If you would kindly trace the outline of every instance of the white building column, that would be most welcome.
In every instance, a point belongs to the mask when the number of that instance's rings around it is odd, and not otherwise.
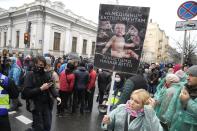
[[[43,47],[42,51],[43,49],[43,54],[48,53],[49,52],[50,42],[51,38],[50,40],[51,34],[50,35],[51,30],[51,26],[49,24],[45,24],[44,33],[44,40],[42,44],[43,44],[42,49]],[[53,43],[53,42],[52,41],[52,43]]]
[[[12,29],[13,31],[12,27],[13,29],[12,21],[10,19],[9,22],[10,23],[8,27],[7,35],[7,39],[6,46],[8,46],[9,49],[12,49],[12,45],[13,47],[12,42]]]
[[[10,43],[9,42],[11,38],[11,34],[10,36],[11,32],[10,34],[11,30],[10,26],[9,25],[7,32],[7,38],[6,43],[6,47],[8,47]],[[3,39],[4,39],[4,32],[3,34]],[[3,44],[4,44],[4,40],[3,40]]]
[[[71,52],[72,45],[71,42],[71,31],[68,29],[66,29],[65,38],[64,50],[64,54],[67,54]]]
[[[79,34],[79,38],[78,36],[79,42],[77,44],[77,53],[81,56],[82,55],[83,43],[83,39],[81,34]]]
[[[92,49],[92,40],[90,39],[88,39],[87,46],[87,51],[86,49],[88,57],[90,57]]]
[[[35,41],[37,41],[36,38],[36,23],[35,25],[32,21],[31,28],[32,26],[31,31],[31,36],[30,41],[31,39],[30,48],[34,49],[37,48],[38,48],[38,42]]]

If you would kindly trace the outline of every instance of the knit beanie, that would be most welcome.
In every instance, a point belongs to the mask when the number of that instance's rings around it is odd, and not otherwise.
[[[183,70],[179,70],[174,74],[177,75],[180,79],[184,77],[185,73]]]
[[[189,68],[188,69],[188,74],[194,77],[197,77],[197,65],[194,65]]]
[[[175,83],[178,83],[180,80],[178,76],[174,74],[167,74],[166,78],[166,82],[167,81]]]

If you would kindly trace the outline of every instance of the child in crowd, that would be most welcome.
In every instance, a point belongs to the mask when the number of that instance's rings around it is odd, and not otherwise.
[[[153,108],[154,104],[154,100],[150,97],[150,95],[146,90],[142,89],[137,89],[139,90],[135,90],[131,95],[130,101],[129,99],[126,104],[121,104],[108,115],[105,115],[103,119],[102,124],[107,124],[107,128],[108,130],[121,131],[163,131],[163,129],[158,118],[157,119],[156,113],[155,113]]]

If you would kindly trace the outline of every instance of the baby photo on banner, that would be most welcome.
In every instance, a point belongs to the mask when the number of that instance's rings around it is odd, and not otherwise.
[[[148,20],[149,12],[150,8],[148,7],[123,6],[119,5],[111,5],[101,4],[99,11],[99,22],[97,34],[97,38],[95,54],[95,59],[94,63],[97,68],[109,69],[109,70],[122,72],[129,73],[136,73],[137,69],[139,65],[141,54],[143,47]]]

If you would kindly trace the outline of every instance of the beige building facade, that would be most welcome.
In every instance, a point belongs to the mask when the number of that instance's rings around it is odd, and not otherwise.
[[[164,63],[168,62],[169,58],[168,50],[169,44],[169,40],[168,36],[166,36],[165,32],[158,27],[160,26],[156,23],[153,23],[151,20],[148,24],[146,35],[144,42],[144,44],[142,56],[142,61],[149,63],[154,62],[158,62],[158,63],[162,62]]]

